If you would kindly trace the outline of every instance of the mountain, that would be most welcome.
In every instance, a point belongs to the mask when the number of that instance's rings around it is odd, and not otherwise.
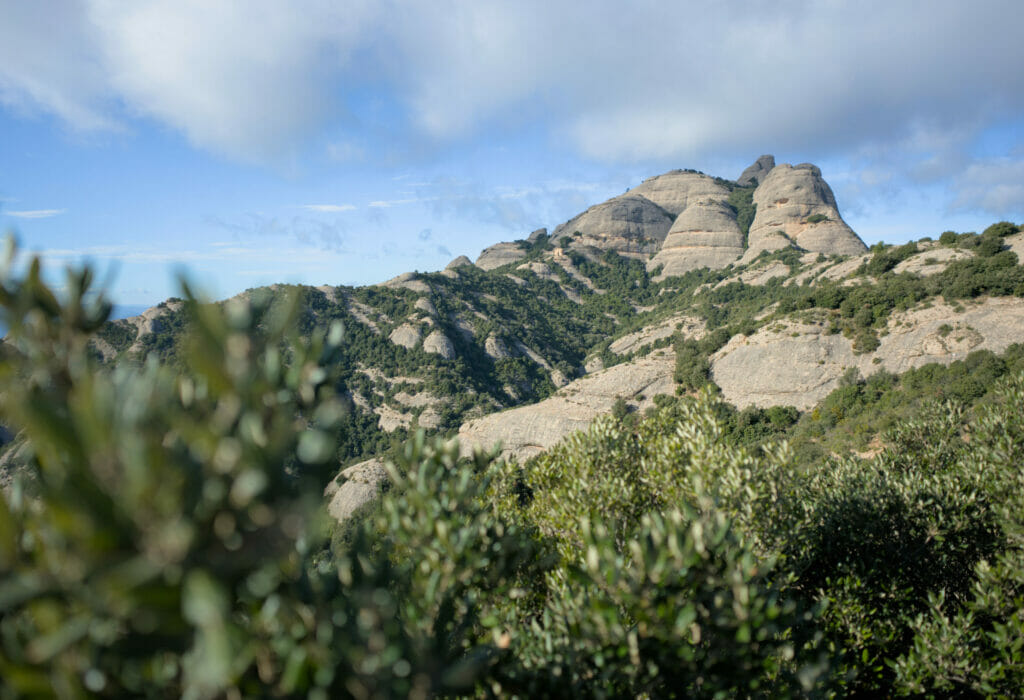
[[[806,412],[829,395],[852,369],[865,378],[881,370],[896,374],[934,362],[948,365],[982,349],[998,353],[1024,339],[1024,303],[1017,255],[1024,254],[1023,235],[1011,224],[982,235],[950,234],[901,246],[866,246],[842,218],[832,190],[813,164],[782,165],[763,155],[734,181],[680,169],[650,178],[621,195],[594,205],[548,232],[541,228],[522,240],[498,243],[484,250],[474,263],[461,255],[438,273],[407,273],[372,287],[272,287],[249,290],[238,298],[280,305],[288,291],[301,296],[300,331],[305,334],[339,319],[347,331],[338,373],[352,407],[337,451],[342,465],[381,457],[418,428],[461,437],[465,449],[504,442],[506,454],[522,459],[540,452],[622,402],[631,410],[647,410],[657,396],[693,389],[681,377],[713,382],[726,400],[740,407],[792,406]],[[170,300],[135,317],[106,324],[95,341],[95,350],[108,362],[138,362],[151,355],[172,363],[189,321],[179,300]]]
[[[11,430],[0,453],[0,570],[4,577],[4,680],[14,696],[49,686],[96,693],[259,694],[385,697],[452,694],[556,696],[1017,696],[1022,683],[1024,375],[1024,232],[1010,222],[868,251],[845,223],[817,167],[778,165],[763,156],[734,183],[683,170],[660,175],[554,229],[488,248],[477,265],[461,257],[438,273],[408,273],[369,288],[268,286],[213,305],[173,298],[130,319],[106,321],[109,309],[89,300],[90,270],[68,271],[69,298],[54,294],[33,262],[24,277],[5,277],[1,302],[13,332],[1,346],[0,407]],[[506,460],[474,450],[503,440]]]

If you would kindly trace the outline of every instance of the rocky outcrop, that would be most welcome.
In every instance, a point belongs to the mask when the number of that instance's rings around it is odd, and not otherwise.
[[[465,266],[473,266],[473,262],[465,255],[460,255],[446,265],[445,270],[453,270]]]
[[[653,404],[653,397],[658,394],[671,394],[674,390],[673,375],[675,359],[671,349],[661,349],[635,361],[615,366],[573,381],[551,397],[534,405],[519,407],[466,422],[459,430],[459,439],[463,454],[470,455],[475,448],[488,449],[500,441],[503,457],[524,460],[554,445],[569,433],[586,428],[598,416],[609,412],[620,397],[633,407],[641,410]]]
[[[722,187],[722,192],[692,201],[674,222],[660,250],[647,264],[649,269],[661,266],[661,272],[655,279],[682,274],[691,270],[705,267],[713,269],[718,269],[733,263],[744,254],[743,237],[736,219],[735,212],[724,202],[729,193]]]
[[[164,323],[160,318],[169,313],[176,311],[184,304],[180,301],[168,301],[159,305],[149,308],[140,315],[125,318],[122,322],[135,328],[136,339],[127,350],[128,355],[143,351],[142,337],[147,334],[161,332],[164,328]]]
[[[489,335],[485,342],[485,351],[488,356],[495,360],[511,358],[512,354],[502,339],[494,335]]]
[[[656,204],[674,217],[682,213],[691,203],[708,199],[725,199],[728,195],[728,190],[709,176],[691,171],[675,170],[661,175],[649,178],[640,185],[628,191],[626,195],[641,196]]]
[[[774,250],[793,245],[808,251],[828,254],[857,255],[866,251],[866,246],[842,219],[839,213],[833,193],[816,166],[805,164],[795,166],[780,164],[771,170],[753,194],[753,202],[758,206],[748,234],[749,248],[741,262],[748,262],[764,250]]]
[[[420,339],[420,333],[419,328],[408,323],[404,323],[393,330],[389,336],[390,341],[395,344],[402,346],[408,349],[412,349],[416,346]]]
[[[382,461],[378,459],[370,459],[347,468],[326,487],[325,495],[328,499],[328,513],[339,522],[344,522],[363,507],[377,499],[388,483],[388,477]]]
[[[423,342],[423,350],[426,352],[436,354],[447,360],[453,359],[456,355],[454,346],[450,340],[439,330],[433,330],[426,338]]]
[[[746,168],[736,182],[740,185],[746,187],[746,186],[757,185],[763,182],[768,173],[775,167],[775,159],[773,155],[761,155],[753,164]]]
[[[749,336],[737,335],[712,357],[712,378],[721,388],[724,399],[742,408],[752,404],[757,406],[792,405],[802,410],[812,407],[838,386],[840,378],[849,368],[855,368],[865,377],[881,368],[897,374],[933,362],[948,364],[965,358],[970,351],[981,349],[1002,352],[1012,343],[1024,342],[1024,298],[992,298],[965,308],[961,314],[945,303],[892,315],[878,349],[874,353],[854,355],[851,341],[839,334],[828,334],[824,326],[794,323],[773,324]]]
[[[526,253],[517,243],[511,242],[502,242],[487,248],[482,251],[475,264],[478,267],[485,270],[491,270],[501,266],[515,262],[525,257]]]
[[[653,324],[619,338],[610,344],[609,350],[618,355],[627,355],[655,342],[673,336],[677,331],[686,337],[697,338],[702,337],[704,332],[704,322],[699,319],[683,315],[674,315],[659,323]]]
[[[547,236],[548,232],[547,228],[541,228],[537,229],[530,233],[526,240],[530,243],[535,243],[542,237]]]
[[[906,273],[912,273],[924,276],[930,276],[944,271],[951,261],[972,257],[973,253],[964,250],[949,248],[942,246],[935,246],[926,249],[902,261],[894,267],[892,271],[897,274]]]
[[[425,313],[429,316],[433,317],[437,315],[436,309],[433,303],[427,297],[421,297],[415,302],[414,308]]]
[[[553,237],[555,245],[562,245],[562,239],[567,236],[571,238],[573,246],[588,245],[604,250],[613,250],[620,253],[644,254],[657,251],[672,225],[673,217],[667,211],[645,197],[628,193],[594,206],[555,229]]]
[[[432,288],[424,281],[420,279],[418,274],[414,272],[406,272],[382,283],[380,286],[391,288],[404,288],[419,293],[430,293]]]

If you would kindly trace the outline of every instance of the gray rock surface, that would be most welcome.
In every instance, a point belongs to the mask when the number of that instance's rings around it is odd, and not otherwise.
[[[613,353],[619,355],[626,355],[654,342],[671,336],[678,332],[689,338],[701,338],[704,333],[704,322],[699,319],[679,314],[676,314],[661,322],[650,325],[621,337],[611,343],[608,349]]]
[[[486,270],[490,270],[511,263],[515,262],[525,257],[526,253],[517,243],[511,242],[502,242],[489,247],[483,250],[476,261],[476,266]]]
[[[414,308],[427,314],[432,317],[437,315],[436,309],[433,303],[427,297],[421,297],[415,302]]]
[[[768,173],[775,167],[775,159],[773,155],[762,155],[751,165],[745,169],[736,182],[742,186],[756,185],[763,182]]]
[[[565,236],[573,237],[572,246],[589,245],[600,249],[639,254],[657,251],[671,227],[673,218],[666,210],[642,196],[625,194],[594,206],[555,229],[553,235],[554,245],[561,245],[561,239]],[[577,231],[583,236],[575,237]]]
[[[1018,256],[1018,264],[1024,264],[1024,233],[1019,233],[1008,236],[1004,238],[1004,244]]]
[[[509,358],[513,356],[502,339],[494,335],[489,335],[485,342],[485,351],[487,355],[496,360]]]
[[[390,341],[397,345],[403,346],[408,349],[412,349],[416,346],[420,339],[420,333],[419,328],[408,323],[404,323],[394,329],[389,336]]]
[[[329,484],[324,495],[330,499],[328,503],[328,513],[339,522],[343,522],[351,517],[359,509],[377,499],[389,481],[382,462],[378,459],[371,459],[346,468]]]
[[[548,233],[547,228],[539,228],[530,233],[526,240],[530,243],[534,243],[538,241],[541,236],[547,236]]]
[[[728,190],[709,176],[694,172],[678,170],[649,178],[640,185],[628,191],[625,195],[642,196],[668,212],[671,216],[676,217],[680,214],[694,201],[710,199],[724,199],[728,197]]]
[[[426,352],[436,354],[447,360],[453,359],[456,355],[454,346],[450,340],[439,330],[433,330],[426,338],[423,342],[423,350]]]
[[[502,454],[505,458],[526,459],[552,446],[571,432],[584,429],[598,416],[610,412],[617,399],[621,397],[641,410],[652,404],[656,394],[671,394],[674,390],[673,375],[675,359],[671,349],[661,349],[637,360],[593,373],[570,383],[551,397],[536,404],[511,409],[467,422],[460,428],[459,437],[462,453],[471,454],[474,448],[488,449],[498,442],[503,443]]]
[[[424,281],[420,279],[418,274],[414,272],[406,272],[382,283],[380,286],[391,288],[405,288],[420,293],[430,293],[432,288]]]
[[[833,193],[816,166],[805,164],[794,166],[780,164],[771,170],[752,195],[757,208],[748,236],[749,248],[745,259],[751,259],[762,250],[771,250],[792,243],[805,250],[827,254],[856,255],[866,252],[865,245],[840,216]],[[813,223],[807,220],[819,218],[824,219]]]
[[[712,378],[721,388],[725,399],[741,408],[747,406],[793,405],[802,410],[810,408],[836,388],[844,372],[855,366],[865,378],[880,368],[898,374],[934,361],[947,365],[980,348],[1002,353],[1011,343],[1024,342],[1024,298],[991,298],[965,308],[961,314],[945,303],[894,314],[888,325],[888,334],[880,338],[881,345],[874,353],[855,355],[850,340],[839,334],[827,334],[823,326],[794,323],[774,324],[748,337],[736,336],[712,357]],[[945,323],[953,329],[946,332],[941,328]]]
[[[662,270],[656,279],[682,274],[690,270],[706,267],[718,269],[733,263],[743,255],[743,237],[736,220],[735,213],[719,195],[710,195],[693,199],[687,207],[675,220],[660,250],[647,264],[649,270],[662,265]]]
[[[445,270],[453,270],[459,267],[466,266],[473,266],[473,262],[465,255],[460,255],[454,259],[446,265]]]

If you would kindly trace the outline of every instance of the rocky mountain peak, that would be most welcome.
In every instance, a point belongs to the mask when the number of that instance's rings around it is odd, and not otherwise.
[[[607,250],[614,250],[622,254],[645,255],[656,251],[664,240],[673,222],[673,216],[658,204],[644,196],[635,194],[631,191],[590,208],[554,230],[553,239],[557,245],[566,236],[570,237],[572,246],[588,245]]]
[[[753,164],[746,168],[736,182],[742,186],[746,186],[757,185],[763,182],[768,173],[775,167],[775,159],[773,155],[767,154],[759,157]]]
[[[868,249],[841,217],[832,190],[822,177],[820,169],[811,164],[804,163],[799,165],[779,164],[770,171],[752,195],[757,210],[749,232],[749,247],[742,261],[751,260],[764,250],[773,250],[793,246],[812,252],[847,255],[861,254]]]

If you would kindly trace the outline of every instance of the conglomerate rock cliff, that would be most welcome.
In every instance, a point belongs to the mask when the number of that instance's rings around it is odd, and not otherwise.
[[[753,201],[756,206],[756,214],[750,228],[748,239],[749,245],[743,261],[751,260],[764,250],[770,251],[792,246],[811,252],[844,255],[856,255],[866,251],[866,246],[841,217],[832,190],[822,177],[819,168],[810,164],[790,165],[781,163],[771,170],[754,192]]]

